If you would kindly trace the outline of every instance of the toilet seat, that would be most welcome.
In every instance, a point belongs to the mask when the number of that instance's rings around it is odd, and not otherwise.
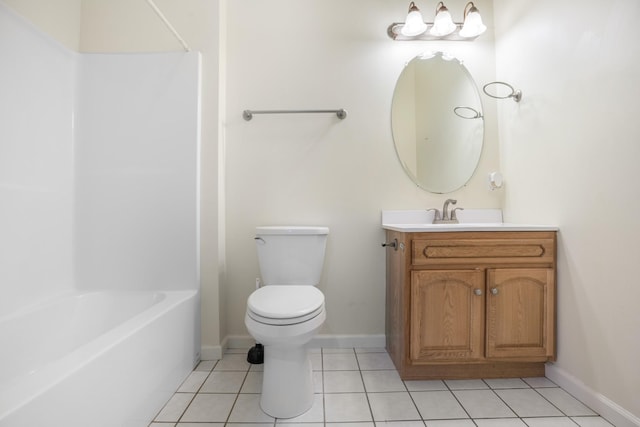
[[[314,286],[270,285],[258,289],[250,295],[247,304],[247,315],[257,322],[269,325],[290,325],[304,322],[314,318],[324,311],[324,295]]]
[[[254,313],[250,310],[247,311],[247,315],[252,319],[258,322],[266,325],[279,326],[293,325],[303,323],[316,317],[324,311],[324,305],[319,308],[313,312],[307,315],[298,317],[288,318],[281,318],[279,319],[260,316]]]

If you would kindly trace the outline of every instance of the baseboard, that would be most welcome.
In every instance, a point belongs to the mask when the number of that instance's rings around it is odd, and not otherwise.
[[[581,401],[611,423],[617,427],[640,427],[640,418],[631,413],[603,395],[593,390],[576,378],[557,366],[552,364],[547,364],[545,368],[545,376],[551,380],[576,398]]]
[[[313,338],[309,345],[310,347],[315,348],[325,347],[326,348],[385,348],[385,334],[377,335],[326,335],[319,335]],[[255,344],[255,340],[249,336],[234,335],[225,337],[221,346],[221,351],[227,349],[247,349],[251,347]]]
[[[256,342],[254,338],[248,335],[230,335],[225,337],[223,341],[223,350],[232,349],[248,349],[255,345]]]
[[[203,345],[201,348],[200,360],[221,360],[223,353],[223,345],[217,346],[211,346]]]
[[[377,335],[331,335],[325,334],[316,336],[310,343],[310,347],[319,348],[319,347],[332,348],[385,348],[386,342],[385,334]]]

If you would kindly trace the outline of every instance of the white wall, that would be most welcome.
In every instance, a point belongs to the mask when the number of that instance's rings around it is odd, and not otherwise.
[[[77,51],[80,43],[80,31],[82,8],[82,0],[1,0],[1,1],[26,18],[42,31],[73,51]]]
[[[0,128],[0,282],[3,294],[0,300],[0,314],[59,292],[71,289],[73,285],[73,251],[72,244],[73,208],[73,149],[72,114],[74,103],[75,65],[76,55],[44,36],[0,3]]]
[[[249,0],[242,2],[228,1],[226,128],[226,154],[227,275],[225,283],[228,329],[228,335],[247,335],[243,320],[248,295],[252,292],[259,274],[253,238],[255,226],[274,224],[313,224],[329,226],[330,230],[321,289],[325,295],[328,316],[323,333],[334,335],[384,335],[385,275],[383,241],[380,219],[380,210],[438,207],[449,197],[458,198],[459,206],[500,207],[500,192],[490,193],[486,184],[486,174],[498,167],[497,132],[490,120],[495,120],[495,105],[487,110],[486,144],[478,171],[465,189],[446,195],[434,195],[417,188],[404,173],[394,151],[390,128],[390,106],[396,80],[406,61],[426,50],[445,50],[463,59],[473,77],[480,83],[492,80],[495,76],[491,2],[476,1],[490,28],[486,35],[471,43],[441,42],[402,43],[393,41],[385,35],[388,24],[405,19],[408,3],[404,1],[364,0],[343,1]],[[244,109],[312,109],[345,108],[349,115],[343,122],[331,115],[256,116],[248,123],[241,116]],[[453,1],[446,3],[456,19],[460,19],[465,1]]]
[[[638,176],[640,153],[640,126],[638,100],[640,96],[640,48],[637,31],[637,18],[640,14],[640,3],[635,0],[564,2],[551,1],[495,0],[496,21],[498,25],[496,52],[498,78],[521,88],[524,94],[522,103],[503,101],[500,105],[500,132],[502,165],[506,180],[506,219],[515,222],[536,222],[558,224],[560,228],[558,280],[558,361],[551,371],[593,392],[595,406],[620,406],[635,415],[615,425],[640,425],[640,309],[640,289],[636,267],[640,255],[638,217],[640,210],[640,182]],[[625,424],[631,418],[635,424]]]

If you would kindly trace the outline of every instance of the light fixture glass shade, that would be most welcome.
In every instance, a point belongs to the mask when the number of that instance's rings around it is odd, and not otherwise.
[[[481,16],[478,10],[475,6],[472,6],[467,14],[466,14],[463,26],[459,33],[460,37],[475,37],[485,32],[487,28],[483,23]]]
[[[430,30],[430,34],[436,36],[445,36],[450,34],[454,32],[457,28],[456,24],[454,23],[450,13],[449,12],[442,2],[440,2],[436,15],[434,19],[434,24]]]
[[[411,1],[408,14],[404,24],[400,31],[402,35],[410,37],[420,35],[426,31],[427,27],[419,10],[416,6],[414,2]]]

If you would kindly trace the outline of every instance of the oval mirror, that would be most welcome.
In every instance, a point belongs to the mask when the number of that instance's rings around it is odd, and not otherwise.
[[[433,193],[446,193],[454,191],[465,185],[473,175],[479,161],[483,145],[484,123],[480,95],[474,82],[468,71],[460,61],[441,52],[414,57],[405,67],[398,78],[394,92],[391,111],[392,132],[396,151],[403,168],[413,181],[422,188]]]

